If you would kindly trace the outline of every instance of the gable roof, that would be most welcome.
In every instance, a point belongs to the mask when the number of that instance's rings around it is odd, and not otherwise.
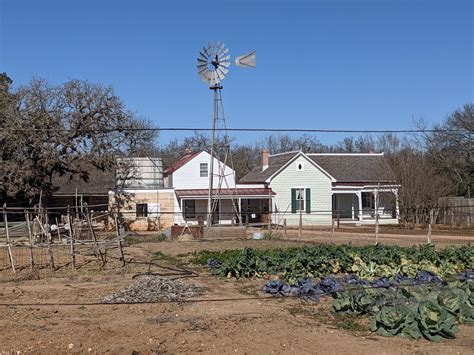
[[[330,154],[321,154],[294,152],[289,152],[271,156],[270,155],[268,168],[262,171],[262,166],[253,169],[240,180],[240,183],[261,183],[266,181],[270,178],[288,163],[292,158],[301,153],[330,175],[336,182],[392,182],[396,181],[395,176],[385,160],[383,154],[357,154],[352,153],[348,154],[342,153]]]
[[[190,153],[189,153],[185,155],[163,171],[164,175],[168,175],[174,172],[183,166],[191,160],[202,152],[203,151],[198,151]]]
[[[307,154],[308,157],[325,170],[338,182],[395,182],[396,179],[394,174],[387,162],[383,154],[375,154],[371,153],[367,154]]]
[[[239,183],[259,183],[264,182],[278,171],[282,167],[288,163],[298,152],[288,152],[286,153],[278,154],[269,156],[269,164],[267,168],[262,171],[262,166],[255,167],[248,173],[240,179]]]

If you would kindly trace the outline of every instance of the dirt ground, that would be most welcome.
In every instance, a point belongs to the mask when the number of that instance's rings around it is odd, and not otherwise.
[[[14,275],[6,269],[0,273],[0,353],[108,353],[112,354],[187,353],[226,353],[256,354],[279,353],[312,354],[316,353],[345,354],[435,353],[444,354],[474,353],[474,327],[461,326],[456,339],[434,344],[424,340],[412,341],[399,338],[385,338],[369,332],[367,321],[363,317],[337,316],[330,312],[330,299],[317,304],[294,299],[274,299],[259,292],[265,280],[222,280],[210,275],[205,268],[188,264],[190,253],[200,250],[220,250],[238,248],[246,246],[263,248],[301,245],[309,242],[272,240],[234,240],[228,241],[174,242],[154,242],[132,244],[126,248],[126,260],[133,260],[123,270],[111,261],[105,270],[99,270],[95,263],[89,263],[74,272],[65,267],[53,273],[44,270],[38,279],[26,269]],[[96,304],[105,296],[129,285],[133,276],[148,269],[146,265],[134,262],[147,261],[157,256],[156,252],[160,252],[161,258],[157,263],[164,267],[174,268],[184,262],[187,268],[197,273],[198,277],[187,278],[182,280],[205,287],[206,295],[184,302],[141,304]],[[466,243],[473,240],[465,237],[460,239],[448,239],[443,243]],[[158,273],[174,273],[168,269],[154,266],[149,270]]]

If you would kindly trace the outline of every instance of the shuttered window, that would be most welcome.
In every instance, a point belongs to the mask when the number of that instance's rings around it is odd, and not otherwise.
[[[308,188],[295,188],[291,190],[291,209],[292,213],[296,213],[300,211],[303,211],[307,213],[311,213],[311,190]]]

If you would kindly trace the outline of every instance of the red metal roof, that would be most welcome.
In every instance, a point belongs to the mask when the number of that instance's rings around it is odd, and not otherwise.
[[[220,189],[220,196],[263,196],[276,195],[271,189],[267,188],[239,188],[235,189]],[[209,190],[207,189],[179,189],[175,190],[177,197],[201,197],[208,196]],[[218,193],[214,189],[214,196]]]
[[[164,174],[166,175],[170,174],[174,172],[184,165],[196,156],[202,152],[200,151],[196,151],[198,152],[195,152],[187,154],[181,158],[172,165],[164,170]]]

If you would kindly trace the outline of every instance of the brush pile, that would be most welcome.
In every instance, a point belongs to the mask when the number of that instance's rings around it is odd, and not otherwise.
[[[117,292],[107,296],[102,299],[102,302],[109,303],[140,303],[166,301],[176,301],[197,296],[204,294],[204,290],[202,287],[185,283],[179,280],[167,279],[155,276],[143,276],[134,280],[132,284],[125,288]]]

